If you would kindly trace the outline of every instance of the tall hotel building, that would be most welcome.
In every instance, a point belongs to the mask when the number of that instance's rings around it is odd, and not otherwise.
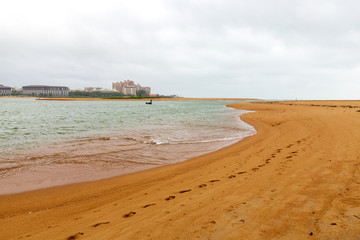
[[[134,81],[128,80],[124,80],[126,81],[115,82],[117,83],[112,83],[112,88],[119,92],[120,92],[126,95],[131,95],[135,96],[137,95],[137,91],[143,90],[148,95],[150,95],[151,89],[150,87],[141,87],[140,84],[135,84]]]

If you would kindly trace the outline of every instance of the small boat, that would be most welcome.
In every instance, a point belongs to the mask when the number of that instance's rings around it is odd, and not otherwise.
[[[152,104],[152,100],[148,101],[150,102],[146,102],[146,104]]]

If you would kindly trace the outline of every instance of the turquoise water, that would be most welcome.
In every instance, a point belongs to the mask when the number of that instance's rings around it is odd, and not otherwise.
[[[234,101],[156,101],[151,105],[147,105],[142,101],[40,101],[29,98],[0,98],[0,173],[3,178],[34,172],[38,175],[39,169],[64,169],[76,165],[86,177],[70,180],[75,181],[90,180],[84,169],[88,169],[90,174],[97,173],[91,179],[97,179],[161,165],[182,161],[188,158],[218,149],[255,133],[253,128],[240,120],[239,115],[246,112],[225,107]]]

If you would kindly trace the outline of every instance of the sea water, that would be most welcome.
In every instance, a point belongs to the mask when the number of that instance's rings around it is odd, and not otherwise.
[[[70,183],[100,179],[182,161],[209,152],[214,151],[231,144],[255,133],[254,128],[240,120],[240,115],[247,112],[226,107],[231,101],[154,101],[152,105],[146,105],[144,101],[40,101],[33,98],[0,98],[0,194],[11,193]]]

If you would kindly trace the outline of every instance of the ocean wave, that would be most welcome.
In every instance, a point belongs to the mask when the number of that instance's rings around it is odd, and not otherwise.
[[[224,137],[220,138],[208,139],[199,140],[191,139],[176,139],[178,140],[173,139],[169,140],[170,139],[151,139],[148,141],[144,141],[145,144],[160,145],[166,145],[185,144],[194,144],[203,143],[222,142],[235,141],[239,141],[248,136],[252,135],[252,133],[247,133],[249,134],[243,134],[240,136]]]

